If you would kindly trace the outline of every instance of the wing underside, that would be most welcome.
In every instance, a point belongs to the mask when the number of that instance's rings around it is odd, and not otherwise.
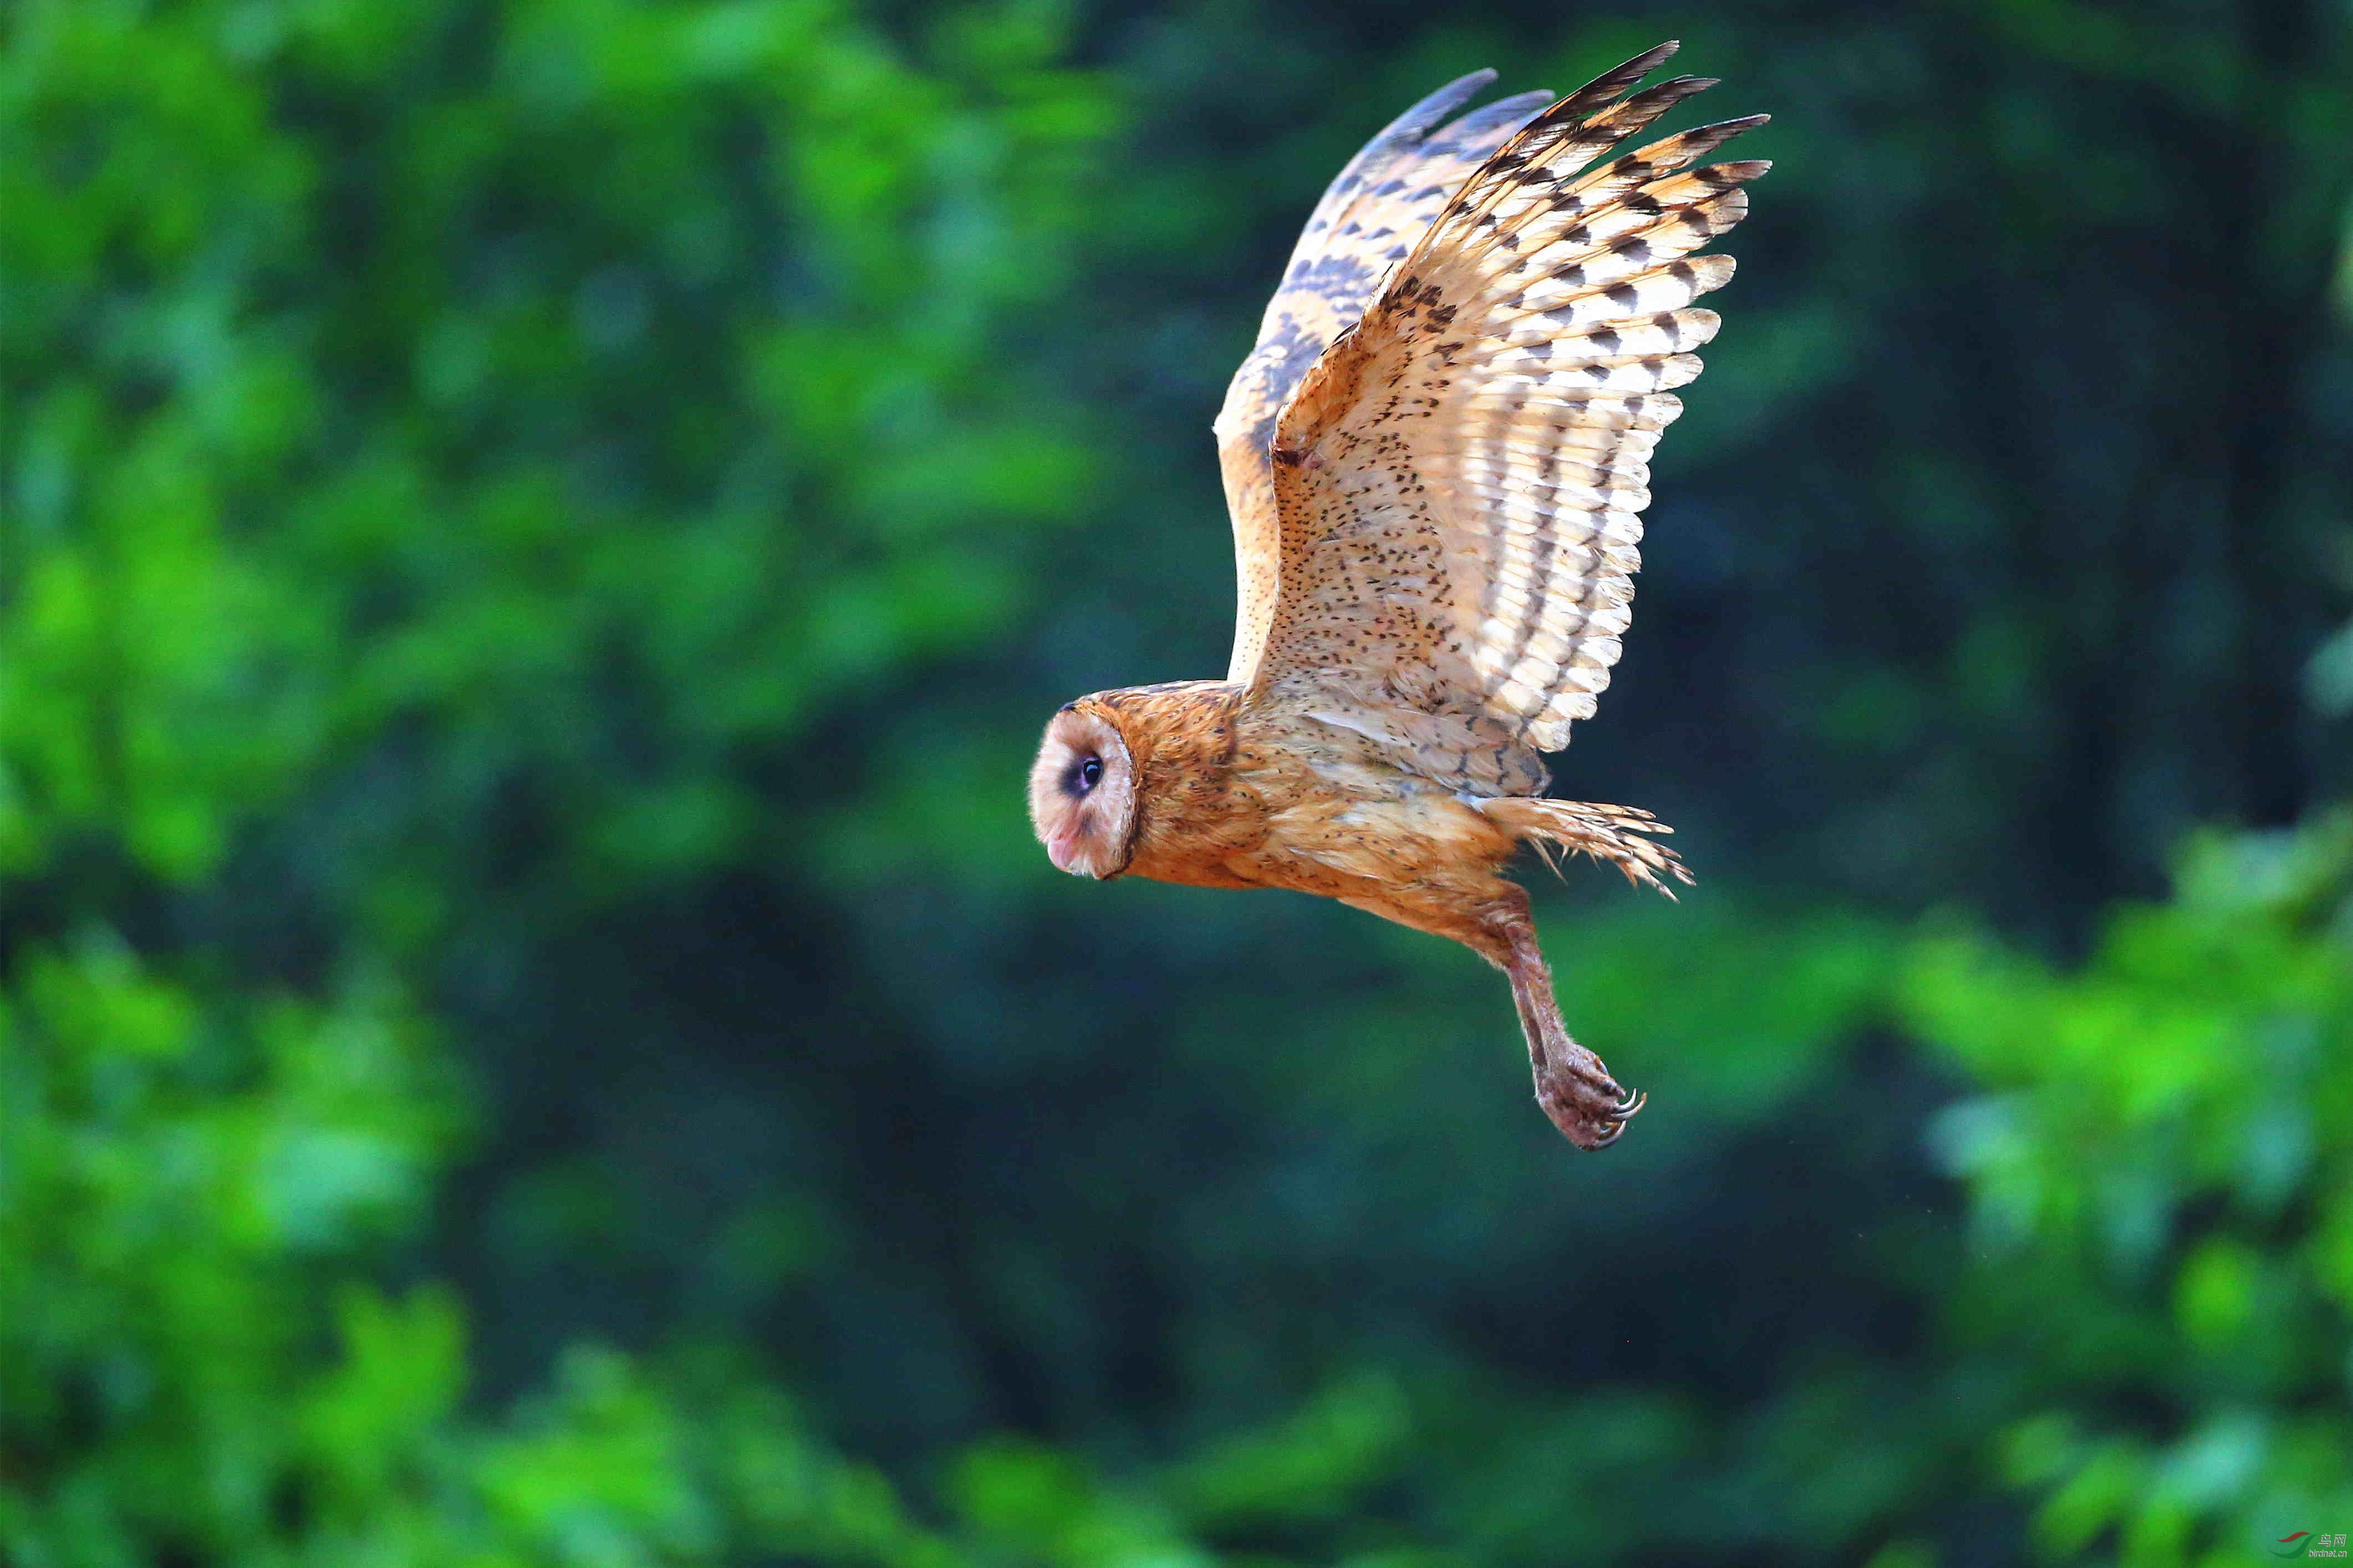
[[[1259,643],[1236,648],[1235,678],[1302,694],[1313,711],[1382,735],[1410,766],[1466,789],[1523,791],[1544,773],[1535,752],[1558,749],[1606,685],[1627,627],[1652,451],[1719,321],[1694,301],[1730,279],[1731,258],[1691,254],[1739,221],[1761,162],[1694,165],[1762,115],[1685,131],[1585,172],[1595,160],[1711,82],[1688,77],[1629,92],[1672,47],[1642,55],[1531,120],[1484,162],[1401,262],[1355,330],[1337,339],[1292,394],[1272,431],[1274,603]]]
[[[1233,378],[1214,427],[1235,532],[1240,594],[1236,647],[1261,646],[1275,595],[1273,481],[1268,456],[1277,415],[1293,389],[1335,340],[1356,324],[1389,276],[1487,158],[1550,100],[1541,90],[1504,99],[1447,121],[1448,117],[1495,79],[1487,69],[1458,79],[1414,105],[1371,140],[1335,177],[1311,215],[1262,320],[1258,342]]]

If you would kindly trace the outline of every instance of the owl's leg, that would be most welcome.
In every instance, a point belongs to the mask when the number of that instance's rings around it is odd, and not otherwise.
[[[1486,955],[1507,973],[1527,1042],[1536,1100],[1561,1132],[1580,1148],[1596,1151],[1617,1141],[1628,1121],[1642,1108],[1646,1097],[1618,1085],[1598,1056],[1576,1042],[1567,1032],[1554,994],[1550,971],[1541,952],[1525,893],[1494,908],[1484,925],[1493,948]]]
[[[1606,1147],[1622,1134],[1625,1122],[1642,1108],[1645,1097],[1619,1086],[1599,1058],[1570,1037],[1555,999],[1550,971],[1540,951],[1526,889],[1500,877],[1487,876],[1470,885],[1458,884],[1440,897],[1425,885],[1419,897],[1400,898],[1393,887],[1362,897],[1342,895],[1340,901],[1406,925],[1463,942],[1507,975],[1527,1044],[1536,1100],[1552,1121],[1573,1142],[1588,1151]]]

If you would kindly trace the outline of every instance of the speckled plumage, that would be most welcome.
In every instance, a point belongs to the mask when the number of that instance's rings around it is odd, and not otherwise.
[[[1651,887],[1688,873],[1648,836],[1667,830],[1632,809],[1546,800],[1543,752],[1559,749],[1606,685],[1627,626],[1651,452],[1719,320],[1692,301],[1730,279],[1730,258],[1690,254],[1738,222],[1762,162],[1692,165],[1762,115],[1683,132],[1587,172],[1585,166],[1710,81],[1687,78],[1631,90],[1675,46],[1641,55],[1551,107],[1526,94],[1440,122],[1493,79],[1490,71],[1460,79],[1406,111],[1352,161],[1317,205],[1215,426],[1238,552],[1238,628],[1228,679],[1103,692],[1066,706],[1050,725],[1030,783],[1033,817],[1057,864],[1074,871],[1232,888],[1275,887],[1324,895],[1470,945],[1511,976],[1542,1105],[1565,1133],[1586,1148],[1611,1142],[1640,1105],[1562,1026],[1522,889],[1500,875],[1520,843],[1590,853]]]

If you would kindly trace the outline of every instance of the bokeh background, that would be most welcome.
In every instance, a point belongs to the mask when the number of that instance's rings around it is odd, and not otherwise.
[[[1535,3],[719,0],[17,0],[0,13],[0,1558],[20,1568],[508,1564],[1250,1565],[2243,1563],[2284,1533],[2353,1531],[2353,16],[2338,0]],[[1466,952],[1331,904],[1060,878],[1029,837],[1021,777],[1045,714],[1073,693],[1222,669],[1231,572],[1208,424],[1305,210],[1354,146],[1414,97],[1480,65],[1559,91],[1665,36],[1718,88],[1704,117],[1773,110],[1740,155],[1772,157],[1691,414],[1666,441],[1627,663],[1558,769],[1563,793],[1656,809],[1703,881],[1672,908],[1584,866],[1537,895],[1572,1026],[1654,1102],[1620,1148],[1580,1156],[1534,1110],[1506,988]]]

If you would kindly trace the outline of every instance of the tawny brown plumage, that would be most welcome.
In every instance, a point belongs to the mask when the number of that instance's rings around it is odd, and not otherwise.
[[[1238,552],[1238,626],[1228,678],[1103,692],[1068,704],[1050,721],[1029,784],[1033,821],[1056,866],[1077,874],[1314,892],[1466,944],[1510,976],[1541,1105],[1566,1135],[1587,1149],[1606,1146],[1640,1106],[1563,1025],[1523,889],[1501,875],[1520,844],[1588,853],[1663,892],[1662,874],[1691,880],[1646,812],[1540,798],[1550,781],[1538,753],[1565,746],[1572,721],[1591,716],[1626,630],[1651,452],[1719,320],[1692,302],[1730,279],[1730,258],[1689,255],[1740,220],[1761,162],[1691,165],[1763,115],[1683,132],[1585,173],[1587,164],[1711,81],[1688,77],[1630,90],[1676,47],[1666,44],[1545,109],[1542,93],[1506,99],[1436,127],[1493,79],[1484,71],[1444,87],[1392,123],[1355,158],[1317,205],[1215,426]]]

